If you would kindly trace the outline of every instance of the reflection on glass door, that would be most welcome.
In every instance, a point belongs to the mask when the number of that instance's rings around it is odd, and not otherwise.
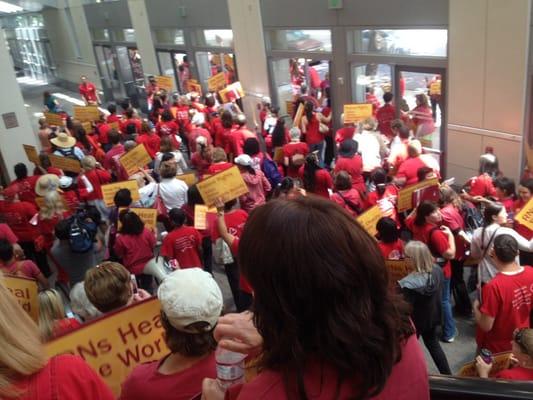
[[[444,160],[442,160],[441,154],[444,150],[443,145],[443,134],[444,130],[443,123],[445,113],[444,106],[444,96],[443,71],[436,69],[422,68],[396,67],[396,76],[399,82],[399,90],[403,92],[402,97],[397,99],[397,104],[403,110],[408,111],[412,131],[415,137],[420,140],[425,151],[433,155],[438,162],[442,165]]]
[[[351,71],[352,77],[352,101],[355,103],[371,103],[376,105],[376,107],[383,104],[383,94],[392,91],[392,66],[385,64],[364,64],[360,65],[352,65]]]
[[[233,53],[222,53],[200,52],[196,52],[196,57],[197,65],[200,77],[200,82],[205,90],[207,87],[207,79],[221,72],[224,72],[227,84],[230,84],[238,80],[236,74],[235,59]]]

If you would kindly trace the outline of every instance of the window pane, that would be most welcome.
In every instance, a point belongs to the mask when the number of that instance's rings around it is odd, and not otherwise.
[[[217,30],[205,30],[199,31],[198,38],[198,45],[203,46],[230,47],[233,47],[233,34],[232,30],[227,30],[219,29]]]
[[[268,32],[269,37],[272,50],[283,50],[306,51],[312,51],[331,52],[332,47],[331,42],[331,32],[328,30],[274,30]]]
[[[351,50],[355,53],[378,54],[386,54],[408,56],[422,56],[447,57],[447,39],[448,33],[446,29],[402,29],[400,30],[358,30],[353,32],[353,42],[354,48]]]
[[[91,31],[93,40],[100,41],[109,41],[109,31],[106,29],[92,29]]]
[[[386,92],[392,91],[392,69],[390,65],[384,64],[365,64],[365,65],[352,66],[352,101],[355,103],[364,103],[371,102],[376,104],[378,103],[373,100],[375,97],[381,106],[383,94]]]
[[[130,42],[134,42],[136,41],[135,34],[135,30],[133,29],[124,29],[124,33],[125,41]]]
[[[135,30],[133,29],[113,29],[114,40],[118,42],[134,42],[136,41],[135,36]]]
[[[154,29],[154,38],[156,43],[160,44],[185,45],[183,30],[168,28],[163,29]]]

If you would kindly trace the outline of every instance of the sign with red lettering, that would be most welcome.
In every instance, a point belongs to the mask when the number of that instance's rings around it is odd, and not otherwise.
[[[528,229],[533,230],[533,198],[528,201],[528,202],[520,211],[515,217],[515,220],[521,224],[526,226]]]
[[[152,298],[147,300],[119,310],[84,325],[80,328],[56,339],[46,344],[47,355],[51,356],[68,353],[80,356],[97,372],[110,387],[117,397],[120,393],[121,384],[132,370],[139,364],[160,359],[169,352],[162,335],[164,331],[162,327],[160,316],[160,304],[158,299]]]

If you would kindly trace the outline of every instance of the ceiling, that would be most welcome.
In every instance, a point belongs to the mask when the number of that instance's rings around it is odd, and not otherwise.
[[[58,0],[0,0],[0,16],[11,15],[19,13],[28,12],[39,12],[45,7],[52,7],[57,8],[58,4]]]

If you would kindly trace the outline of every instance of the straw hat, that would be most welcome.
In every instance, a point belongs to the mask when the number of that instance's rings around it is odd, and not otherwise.
[[[35,187],[35,193],[39,196],[45,196],[47,192],[52,191],[56,191],[59,187],[59,182],[60,180],[58,176],[54,174],[45,174],[40,177],[37,181]]]
[[[76,142],[76,139],[70,136],[63,132],[59,132],[61,133],[58,133],[56,138],[50,140],[52,144],[53,144],[58,147],[65,148],[69,148],[74,146]]]

